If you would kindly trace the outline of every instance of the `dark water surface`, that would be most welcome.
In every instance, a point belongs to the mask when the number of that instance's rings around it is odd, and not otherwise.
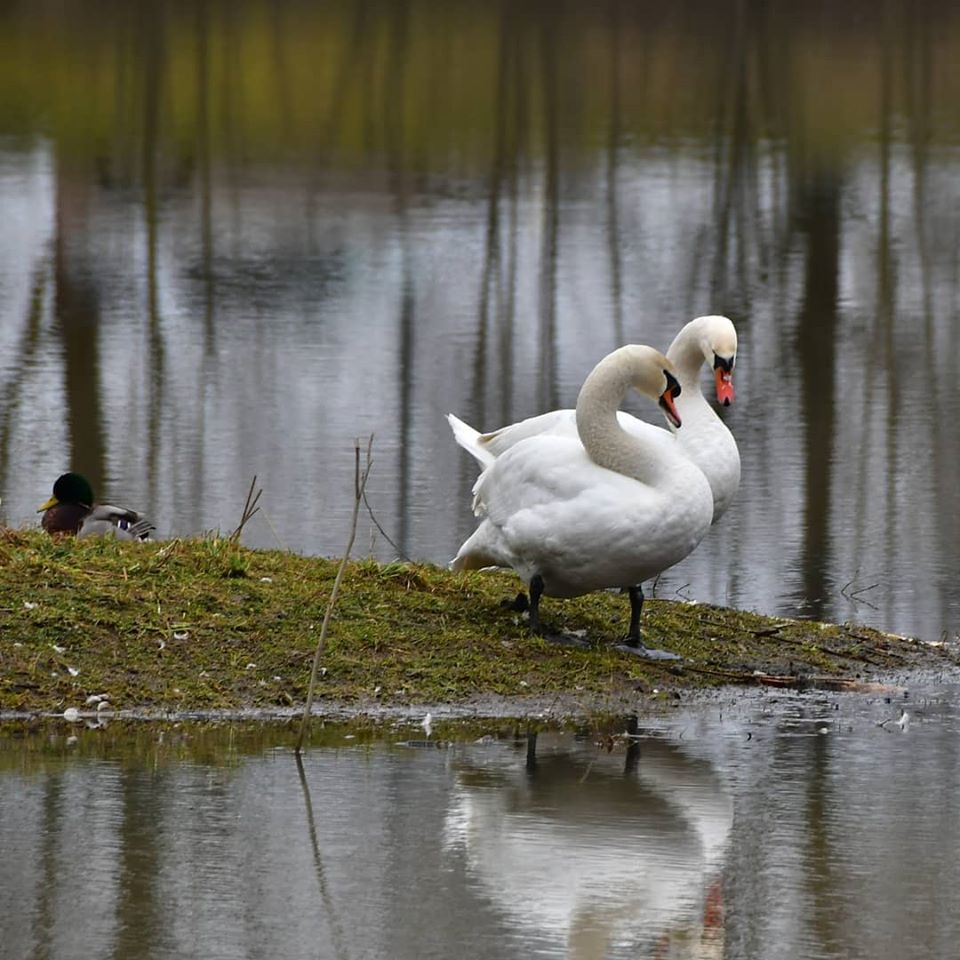
[[[0,730],[0,955],[6,960],[95,957],[142,958],[491,958],[768,958],[905,960],[953,956],[960,931],[958,830],[953,801],[960,784],[958,692],[941,687],[936,695],[743,696],[736,702],[670,709],[649,716],[529,735],[524,723],[477,722],[469,731],[327,727],[305,753],[302,776],[289,748],[294,734],[279,727],[112,725],[103,731],[56,723],[33,732]]]
[[[376,434],[369,502],[386,536],[365,516],[359,551],[445,562],[472,528],[468,497],[475,470],[451,439],[442,415],[451,410],[484,429],[574,401],[579,384],[597,358],[626,340],[666,346],[680,325],[698,313],[728,313],[739,327],[738,404],[724,414],[741,447],[744,480],[736,504],[695,554],[660,581],[659,593],[813,617],[852,618],[931,639],[959,632],[960,402],[960,9],[953,3],[552,2],[109,2],[66,3],[4,3],[0,17],[0,520],[30,524],[54,477],[70,465],[90,476],[101,495],[147,510],[169,536],[235,527],[253,474],[264,488],[263,511],[245,532],[248,543],[337,555],[346,543],[352,499],[353,437]]]

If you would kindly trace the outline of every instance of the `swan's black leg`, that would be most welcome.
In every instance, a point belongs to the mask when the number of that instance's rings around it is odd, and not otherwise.
[[[627,776],[634,773],[640,760],[640,745],[637,737],[638,729],[638,721],[636,715],[632,715],[628,717],[627,726],[628,744],[625,759],[625,766],[624,771]]]
[[[642,646],[639,629],[644,598],[641,584],[628,588],[628,592],[631,606],[631,614],[629,631],[625,641],[627,645],[634,646]]]
[[[529,591],[529,621],[531,632],[538,634],[542,633],[539,615],[539,603],[544,587],[543,579],[538,573],[530,580]]]
[[[531,579],[529,587],[529,623],[531,632],[544,637],[547,641],[564,646],[571,646],[583,649],[589,649],[589,644],[585,641],[571,635],[561,634],[545,634],[539,616],[539,602],[544,590],[543,578],[538,574]]]
[[[618,649],[647,659],[668,660],[677,660],[682,659],[678,654],[668,651],[645,647],[641,639],[640,628],[640,622],[644,597],[641,585],[636,585],[628,588],[631,605],[631,615],[629,631],[623,643],[618,645]]]
[[[536,750],[538,733],[534,731],[528,731],[527,738],[526,759],[525,764],[527,771],[532,772],[536,767],[537,763]]]

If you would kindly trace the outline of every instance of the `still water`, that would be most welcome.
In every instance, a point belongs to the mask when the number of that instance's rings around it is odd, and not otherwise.
[[[764,696],[676,709],[575,729],[530,731],[495,721],[426,734],[418,727],[322,730],[305,754],[301,773],[290,750],[291,732],[278,727],[198,726],[85,729],[51,726],[32,734],[0,732],[0,952],[4,960],[93,957],[152,958],[516,958],[802,958],[941,959],[954,956],[960,932],[957,791],[960,787],[958,690],[940,688],[935,695]]]
[[[374,435],[374,464],[359,550],[444,563],[472,528],[468,497],[475,466],[453,443],[443,416],[451,410],[483,429],[572,402],[594,361],[625,340],[665,345],[697,313],[728,313],[740,329],[736,406],[724,414],[740,445],[744,476],[737,503],[694,555],[661,579],[657,591],[770,612],[861,621],[931,639],[960,631],[960,430],[960,330],[960,8],[951,3],[752,4],[740,0],[626,3],[333,0],[320,5],[295,2],[103,3],[4,4],[0,21],[0,522],[31,524],[55,477],[69,466],[88,474],[101,495],[148,511],[168,536],[235,527],[253,475],[265,492],[246,542],[332,555],[344,549],[352,504],[353,438]]]

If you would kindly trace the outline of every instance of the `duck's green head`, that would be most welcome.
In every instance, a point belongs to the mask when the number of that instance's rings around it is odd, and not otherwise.
[[[92,487],[85,477],[77,473],[69,472],[60,476],[54,484],[51,498],[38,508],[38,512],[42,512],[59,504],[77,504],[88,507],[93,506],[94,498]]]

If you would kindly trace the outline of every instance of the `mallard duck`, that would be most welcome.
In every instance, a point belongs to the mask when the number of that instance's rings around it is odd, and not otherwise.
[[[155,529],[153,524],[136,512],[125,508],[104,504],[95,504],[93,490],[88,480],[80,474],[70,472],[62,475],[54,483],[52,495],[37,511],[43,513],[42,528],[50,534],[74,534],[80,537],[91,536],[111,536],[126,540],[146,540]]]

